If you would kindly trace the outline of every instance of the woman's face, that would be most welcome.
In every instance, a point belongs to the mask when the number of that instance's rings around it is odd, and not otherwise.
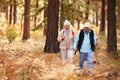
[[[65,25],[64,27],[67,31],[70,27],[70,25]]]

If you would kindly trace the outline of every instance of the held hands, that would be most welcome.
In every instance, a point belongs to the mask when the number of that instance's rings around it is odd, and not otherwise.
[[[76,55],[77,51],[77,49],[73,49],[74,51],[74,55]]]

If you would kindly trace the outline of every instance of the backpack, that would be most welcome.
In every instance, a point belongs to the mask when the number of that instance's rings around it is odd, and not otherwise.
[[[77,48],[79,51],[80,49],[81,48],[84,37],[84,32],[83,28],[80,32],[79,37]],[[95,49],[94,38],[94,34],[93,30],[90,29],[90,43],[92,51],[96,50]]]
[[[75,34],[73,30],[72,29],[72,34],[74,37]],[[64,29],[62,33],[64,34]]]

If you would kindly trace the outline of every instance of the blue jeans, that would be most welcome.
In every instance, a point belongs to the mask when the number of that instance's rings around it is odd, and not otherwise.
[[[93,65],[92,64],[93,53],[92,52],[90,53],[84,53],[80,52],[80,58],[79,65],[80,69],[83,69],[84,67],[84,62],[86,58],[87,60],[88,71],[89,70],[91,70]]]

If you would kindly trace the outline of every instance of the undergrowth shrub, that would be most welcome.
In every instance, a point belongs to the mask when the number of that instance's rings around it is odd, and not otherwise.
[[[17,36],[17,34],[14,29],[11,28],[7,30],[6,35],[7,38],[10,43],[15,40],[15,39]]]

